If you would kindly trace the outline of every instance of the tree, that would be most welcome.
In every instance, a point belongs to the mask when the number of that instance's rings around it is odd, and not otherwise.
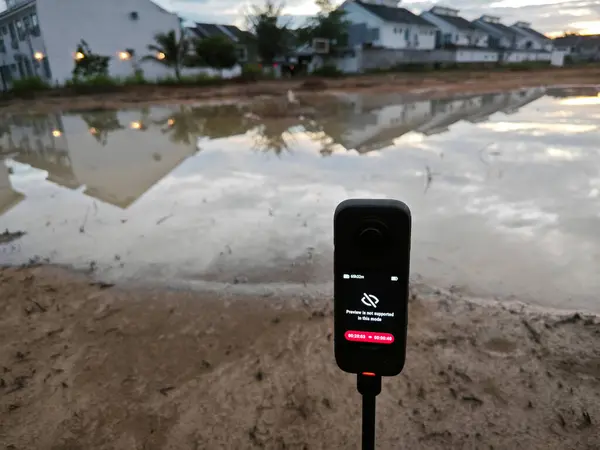
[[[195,49],[196,57],[199,63],[219,70],[230,69],[237,63],[237,55],[235,43],[223,36],[213,36],[208,38],[195,40]]]
[[[248,24],[248,28],[256,37],[256,42],[257,52],[261,60],[265,64],[272,64],[278,56],[285,56],[289,48],[289,43],[290,33],[287,22],[282,24],[282,11],[284,7],[283,3],[279,4],[272,0],[266,0],[264,6],[253,6],[246,18]]]
[[[107,139],[110,132],[124,129],[119,120],[116,111],[101,111],[99,112],[82,113],[81,117],[87,125],[89,131],[99,143],[104,147],[107,143]]]
[[[81,40],[77,47],[75,55],[75,66],[72,73],[74,79],[81,77],[108,76],[109,70],[108,68],[110,57],[94,54],[85,40]]]
[[[314,38],[327,39],[330,44],[328,53],[323,56],[330,57],[336,55],[339,51],[347,46],[348,42],[348,28],[350,23],[346,18],[346,12],[342,9],[335,7],[331,0],[316,0],[316,4],[320,9],[319,13],[314,17],[309,20],[305,27],[298,30],[298,40],[305,44],[311,44]]]
[[[172,30],[167,33],[157,33],[154,38],[156,43],[148,46],[148,50],[154,53],[143,58],[145,60],[154,60],[165,66],[174,69],[176,79],[181,80],[181,68],[185,65],[190,47],[188,39],[185,38],[181,32],[178,38],[176,30]]]

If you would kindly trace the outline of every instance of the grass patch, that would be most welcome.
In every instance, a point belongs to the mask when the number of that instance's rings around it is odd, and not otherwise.
[[[38,77],[29,77],[27,78],[19,79],[13,81],[11,90],[10,92],[14,95],[20,97],[32,97],[36,93],[49,90],[51,88],[50,84]]]

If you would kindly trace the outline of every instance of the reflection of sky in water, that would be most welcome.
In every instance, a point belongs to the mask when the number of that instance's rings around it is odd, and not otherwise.
[[[594,98],[540,98],[542,91],[528,90],[525,95],[473,97],[448,101],[356,107],[353,113],[325,123],[274,121],[260,125],[239,117],[233,126],[225,115],[218,121],[211,112],[192,119],[166,108],[118,113],[123,129],[114,127],[114,118],[103,118],[115,128],[100,140],[98,123],[93,127],[76,116],[64,116],[53,125],[65,134],[38,144],[33,133],[27,148],[14,128],[11,140],[20,150],[5,161],[14,172],[10,177],[0,172],[0,207],[10,208],[0,218],[0,228],[27,230],[27,236],[0,251],[0,261],[19,262],[35,255],[82,267],[94,260],[103,276],[169,281],[206,282],[278,283],[329,287],[331,267],[332,215],[337,202],[349,197],[396,197],[408,203],[414,215],[413,274],[446,288],[455,285],[477,295],[518,298],[550,306],[598,309],[595,295],[600,289],[597,267],[600,261],[600,185],[598,103]],[[189,121],[190,139],[165,118]],[[129,125],[138,122],[152,124],[142,132]],[[263,151],[266,144],[281,152]]]

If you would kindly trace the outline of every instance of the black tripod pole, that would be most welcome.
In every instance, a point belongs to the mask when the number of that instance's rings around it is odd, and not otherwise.
[[[363,399],[362,412],[362,450],[375,450],[375,437],[376,397],[381,391],[381,376],[370,373],[363,373],[357,375],[357,388]]]

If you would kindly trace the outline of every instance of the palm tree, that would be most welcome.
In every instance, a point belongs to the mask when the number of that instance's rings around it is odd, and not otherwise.
[[[172,30],[167,33],[159,33],[155,35],[155,43],[147,47],[153,54],[142,58],[145,60],[154,60],[174,70],[176,79],[181,81],[181,68],[185,65],[185,61],[188,55],[190,44],[181,31],[178,38],[176,30]]]
[[[163,128],[161,130],[163,134],[169,134],[170,140],[174,143],[187,145],[196,144],[197,138],[202,135],[202,120],[196,116],[194,108],[186,105],[180,105],[179,110],[171,112],[168,116],[153,122]]]

